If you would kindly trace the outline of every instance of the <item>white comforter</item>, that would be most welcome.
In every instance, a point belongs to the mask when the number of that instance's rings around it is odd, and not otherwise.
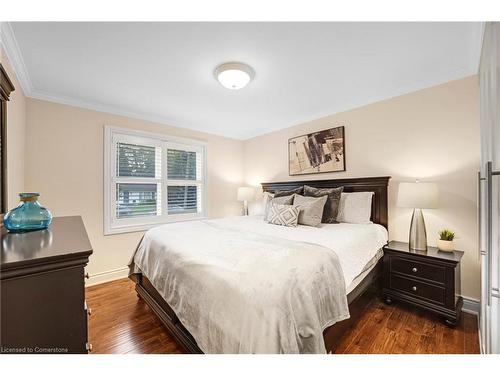
[[[346,287],[348,287],[375,255],[388,241],[388,232],[383,226],[376,224],[351,224],[347,223],[331,224],[321,224],[319,228],[301,225],[294,227],[287,227],[268,224],[263,220],[263,216],[248,216],[232,217],[216,220],[222,225],[229,228],[278,237],[295,241],[314,243],[334,250],[338,257],[343,271]]]
[[[199,347],[206,353],[325,353],[322,333],[324,328],[349,317],[345,287],[347,281],[354,279],[362,270],[366,263],[384,243],[384,232],[372,225],[326,225],[319,228],[304,227],[288,228],[268,224],[258,217],[240,217],[225,219],[187,222],[163,225],[150,230],[146,233],[133,258],[133,262],[148,278],[175,312],[178,318],[194,337]],[[369,258],[360,250],[368,241],[374,251]],[[372,236],[359,235],[363,230],[371,232]],[[348,248],[353,251],[353,255],[346,255]],[[346,256],[339,260],[339,251]],[[378,233],[379,243],[373,242]]]

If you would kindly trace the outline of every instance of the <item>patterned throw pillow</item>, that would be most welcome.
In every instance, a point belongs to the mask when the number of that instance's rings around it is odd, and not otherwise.
[[[286,196],[270,198],[267,200],[267,204],[265,208],[264,216],[264,220],[268,221],[267,220],[269,210],[272,204],[288,205],[292,205],[294,197],[293,195],[288,195],[290,196]]]
[[[300,210],[299,215],[298,224],[317,227],[321,224],[322,220],[323,213],[327,199],[326,195],[317,198],[313,197],[307,197],[295,194],[294,197],[293,206],[298,208]]]
[[[316,188],[305,185],[304,188],[304,196],[315,197],[328,196],[328,198],[324,208],[322,220],[323,223],[337,223],[337,219],[340,201],[341,195],[343,191],[343,187],[333,188]]]
[[[267,222],[271,224],[292,227],[296,227],[298,223],[299,212],[300,210],[296,207],[289,205],[285,205],[275,204],[271,203],[269,210]]]

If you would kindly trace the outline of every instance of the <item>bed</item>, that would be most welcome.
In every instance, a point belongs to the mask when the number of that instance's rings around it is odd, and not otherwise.
[[[130,277],[135,283],[138,296],[144,300],[186,352],[191,353],[276,353],[331,353],[342,336],[359,317],[365,307],[361,296],[371,287],[377,287],[382,265],[382,247],[387,240],[387,191],[389,176],[363,178],[262,183],[263,191],[289,190],[304,185],[321,188],[344,186],[344,192],[373,192],[371,220],[374,224],[325,224],[317,228],[301,226],[294,228],[277,227],[266,223],[260,217],[244,217],[172,224],[149,231],[130,267]],[[182,272],[187,269],[199,279],[197,283],[191,283],[189,278],[171,277],[177,271],[167,272],[169,264],[182,264]],[[281,297],[275,300],[273,292],[280,283],[295,283],[283,305]],[[300,263],[300,272],[290,280],[285,278],[288,261]],[[309,274],[314,274],[313,287],[313,293],[305,293],[302,287]],[[247,271],[256,268],[245,268],[246,263],[253,263],[262,262],[256,276]],[[266,279],[259,276],[272,274],[273,283],[266,287]],[[197,308],[197,320],[188,319],[188,313]],[[239,283],[237,288],[231,285],[235,272]],[[205,264],[199,259],[210,259],[211,264]],[[328,309],[321,301],[329,298]],[[225,255],[220,257],[210,257],[216,252]],[[181,249],[176,253],[171,250],[172,246]],[[288,321],[297,322],[293,327],[288,325]],[[208,341],[209,334],[216,337]],[[198,259],[199,253],[206,257]],[[297,342],[292,338],[301,336]],[[235,306],[246,308],[231,309]]]

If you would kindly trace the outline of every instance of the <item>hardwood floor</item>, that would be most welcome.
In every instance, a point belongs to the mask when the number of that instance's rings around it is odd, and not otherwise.
[[[457,327],[451,328],[442,323],[439,317],[407,304],[395,302],[389,306],[384,303],[375,295],[363,296],[368,300],[366,309],[361,318],[343,337],[337,348],[336,353],[353,354],[369,353],[374,354],[479,354],[479,344],[477,322],[477,317],[464,312]]]
[[[87,305],[93,310],[89,318],[89,341],[93,346],[93,353],[183,353],[175,341],[171,338],[161,322],[143,301],[138,298],[134,289],[134,283],[126,278],[92,287],[86,288],[86,297]]]
[[[365,295],[366,309],[362,317],[343,338],[339,344],[336,353],[348,353],[352,354],[369,353],[479,353],[479,349],[476,316],[464,313],[458,326],[454,329],[447,327],[435,316],[407,305],[396,303],[390,306],[386,305],[375,295]],[[93,346],[93,353],[182,353],[181,349],[170,336],[162,324],[142,300],[138,299],[132,282],[126,279],[86,288],[87,305],[92,309],[92,314],[89,318],[89,341]]]

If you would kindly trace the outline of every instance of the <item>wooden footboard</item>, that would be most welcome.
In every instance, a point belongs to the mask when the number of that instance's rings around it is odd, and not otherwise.
[[[152,310],[166,327],[169,332],[186,353],[195,354],[203,354],[202,350],[198,347],[195,340],[186,328],[181,323],[171,308],[167,303],[160,295],[147,278],[140,273],[136,273],[129,276],[136,284],[135,289],[137,293],[138,297],[142,298],[144,301]]]
[[[158,317],[170,333],[186,353],[197,354],[202,354],[203,352],[198,346],[194,338],[179,320],[174,312],[147,278],[140,273],[134,273],[129,276],[136,284],[135,288],[139,297],[147,304]],[[381,259],[356,288],[348,294],[349,311],[351,318],[337,323],[325,329],[323,333],[327,353],[335,353],[336,345],[342,337],[357,321],[366,307],[366,303],[362,297],[365,292],[370,289],[380,290],[380,283],[382,271],[382,262]]]

